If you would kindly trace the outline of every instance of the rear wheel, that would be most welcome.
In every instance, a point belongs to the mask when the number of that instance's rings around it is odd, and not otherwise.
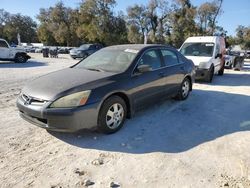
[[[176,99],[180,100],[184,100],[188,98],[191,88],[191,83],[189,79],[187,78],[185,78],[182,83],[178,93]]]
[[[98,130],[103,133],[108,134],[114,133],[118,131],[123,125],[127,115],[127,109],[126,104],[123,99],[118,96],[112,96],[105,101],[104,102],[99,113],[98,122]]]
[[[23,54],[17,54],[15,58],[15,62],[18,63],[25,63],[27,60],[26,56]]]

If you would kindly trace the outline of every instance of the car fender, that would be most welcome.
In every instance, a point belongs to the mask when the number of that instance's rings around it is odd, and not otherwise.
[[[134,115],[133,104],[131,98],[128,93],[124,90],[115,90],[111,92],[106,94],[102,99],[99,104],[98,107],[98,112],[99,112],[105,100],[106,100],[110,97],[114,95],[115,95],[119,96],[125,100],[125,103],[127,104],[128,110],[127,108],[128,114],[128,118],[132,117]],[[124,96],[127,98],[125,99],[124,98],[123,95]],[[122,94],[123,96],[121,96]]]

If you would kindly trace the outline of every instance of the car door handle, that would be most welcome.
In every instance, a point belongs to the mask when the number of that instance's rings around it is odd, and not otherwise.
[[[164,77],[165,76],[164,72],[160,72],[158,75],[161,77]]]

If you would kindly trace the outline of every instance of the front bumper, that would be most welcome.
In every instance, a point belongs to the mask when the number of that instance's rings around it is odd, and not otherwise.
[[[195,78],[197,80],[206,78],[209,73],[209,69],[202,69],[198,67],[195,67],[195,73],[196,71]]]
[[[83,129],[92,129],[97,126],[98,112],[98,103],[91,104],[83,106],[83,107],[59,109],[55,108],[47,108],[47,104],[41,105],[26,104],[22,97],[18,97],[17,102],[17,108],[18,106],[20,116],[25,120],[33,124],[46,129],[54,131],[67,132],[74,132]]]

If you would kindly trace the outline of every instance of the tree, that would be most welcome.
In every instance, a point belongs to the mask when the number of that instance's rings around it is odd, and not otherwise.
[[[239,25],[236,30],[236,39],[235,39],[237,44],[240,44],[242,47],[246,49],[250,49],[250,27],[246,27],[241,25]]]
[[[174,6],[174,8],[170,15],[171,39],[172,42],[175,47],[179,48],[186,38],[190,36],[196,35],[197,31],[196,24],[194,19],[196,14],[196,10],[194,6],[193,7],[190,1],[191,0],[176,0],[176,3],[172,6]]]
[[[115,16],[113,10],[112,10],[117,1],[114,0],[84,0],[80,6],[79,26],[77,32],[79,37],[86,42],[100,42],[109,45],[114,44],[121,43],[127,40],[127,31],[125,22],[122,14],[118,14],[118,16]]]
[[[56,7],[51,7],[48,9],[40,9],[40,13],[37,17],[40,22],[40,24],[38,30],[38,36],[40,40],[44,43],[48,45],[51,45],[56,43],[61,45],[65,45],[69,46],[74,45],[78,42],[78,38],[76,36],[77,22],[78,16],[76,10],[67,7],[66,8],[62,2],[58,2],[55,6]]]
[[[148,34],[149,30],[149,21],[147,16],[146,7],[143,5],[134,4],[136,5],[132,6],[131,6],[127,8],[127,15],[128,13],[127,20],[129,26],[130,24],[130,28],[134,28],[132,29],[130,29],[129,32],[135,31],[139,33],[140,34],[140,38],[136,39],[136,41],[140,41],[140,43],[144,40],[145,43],[147,43],[146,39],[147,39],[146,35]],[[134,34],[133,33],[129,33],[130,36]]]
[[[198,7],[197,14],[198,22],[200,31],[200,34],[205,35],[214,35],[217,30],[218,32],[218,26],[216,26],[216,20],[219,14],[220,15],[222,13],[222,9],[221,8],[223,0],[218,0],[216,1],[210,2],[206,2],[200,5],[200,7]]]
[[[5,38],[9,41],[11,41],[17,43],[17,36],[19,32],[21,39],[22,42],[32,43],[30,42],[37,42],[38,40],[36,30],[37,25],[36,24],[32,19],[31,17],[27,16],[23,16],[20,14],[13,14],[15,15],[10,15],[4,26],[3,31],[4,38]]]

